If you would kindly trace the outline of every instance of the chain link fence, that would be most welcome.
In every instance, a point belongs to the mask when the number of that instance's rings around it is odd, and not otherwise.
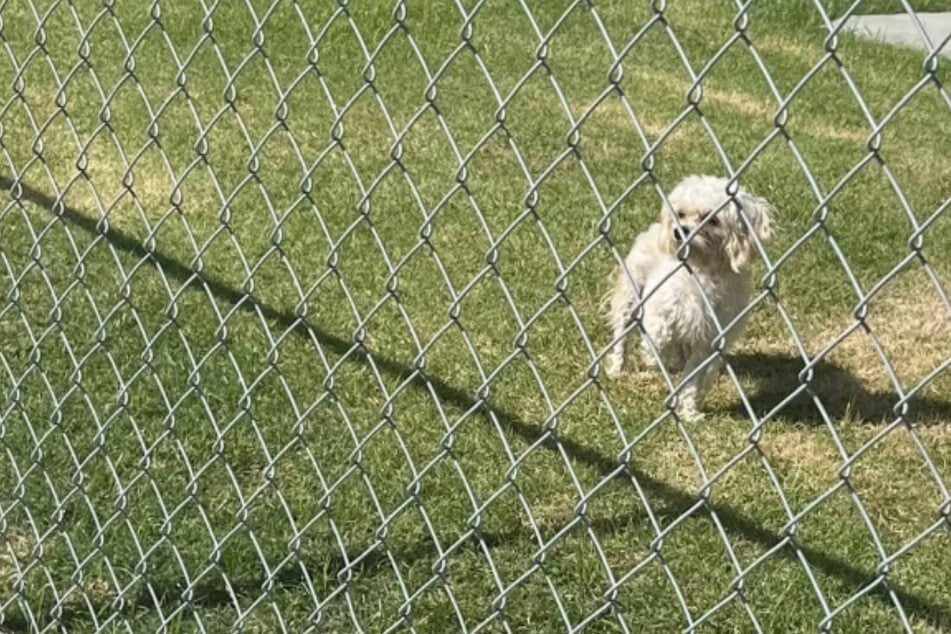
[[[559,2],[295,0],[155,3],[71,0],[0,2],[0,151],[2,155],[0,396],[0,626],[10,631],[546,631],[743,630],[941,631],[951,625],[951,575],[948,571],[951,325],[948,150],[951,112],[939,42],[930,41],[908,2],[895,3],[921,35],[925,52],[864,42],[843,33],[835,18],[880,5],[810,2]],[[749,332],[727,363],[703,422],[682,421],[674,411],[677,376],[639,374],[608,380],[601,369],[611,338],[598,305],[616,267],[681,175],[720,173],[773,201],[781,230],[756,263]]]

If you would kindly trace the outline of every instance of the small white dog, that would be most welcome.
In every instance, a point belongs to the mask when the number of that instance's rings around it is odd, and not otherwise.
[[[637,311],[645,336],[641,342],[643,360],[648,368],[657,369],[659,360],[670,373],[682,372],[685,379],[713,354],[712,340],[725,331],[723,352],[738,339],[746,318],[733,322],[747,306],[750,295],[750,264],[756,249],[753,234],[761,243],[771,236],[775,210],[766,200],[752,196],[740,187],[730,200],[727,191],[729,180],[710,176],[689,176],[679,183],[668,197],[670,207],[663,205],[660,220],[638,236],[619,273],[611,295],[609,319],[614,345],[605,358],[605,369],[609,376],[619,376],[625,369],[625,333],[639,304],[642,310]],[[685,420],[700,420],[703,399],[719,372],[721,361],[719,356],[699,370],[679,392],[677,412]],[[686,260],[677,252],[686,249]]]

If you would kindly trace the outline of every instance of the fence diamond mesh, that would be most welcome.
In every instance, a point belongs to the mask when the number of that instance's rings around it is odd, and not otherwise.
[[[0,398],[0,626],[11,631],[695,631],[940,631],[951,626],[949,557],[951,362],[949,145],[951,109],[941,48],[925,31],[909,2],[747,2],[251,0],[135,3],[110,0],[0,1],[0,152],[2,156]],[[612,342],[599,303],[636,234],[654,220],[670,188],[689,173],[717,173],[771,200],[778,210],[779,234],[757,251],[747,333],[727,359],[702,421],[682,420],[675,407],[682,381],[670,371],[606,378],[602,363]],[[837,18],[886,8],[902,11],[921,37],[923,51],[864,41],[843,32]]]

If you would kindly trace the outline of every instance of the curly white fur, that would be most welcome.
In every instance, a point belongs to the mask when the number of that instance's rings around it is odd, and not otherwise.
[[[703,365],[713,353],[712,342],[725,328],[724,352],[739,338],[746,318],[734,321],[748,304],[750,294],[749,269],[756,247],[753,236],[762,243],[771,237],[774,209],[766,200],[753,196],[740,188],[728,203],[727,179],[710,176],[689,176],[679,183],[668,197],[669,206],[663,205],[660,220],[638,236],[619,273],[611,296],[609,319],[614,345],[605,358],[606,373],[615,377],[625,370],[626,361],[624,336],[639,304],[642,308],[641,325],[646,336],[641,340],[642,358],[649,368],[658,369],[658,361],[670,372],[682,372],[685,378],[702,366],[678,394],[678,415],[687,420],[703,418],[700,412],[704,397],[718,374],[722,362],[720,355]],[[682,260],[681,249],[686,249],[686,260]]]

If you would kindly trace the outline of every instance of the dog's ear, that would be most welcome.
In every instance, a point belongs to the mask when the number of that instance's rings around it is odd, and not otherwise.
[[[775,209],[767,200],[752,195],[742,189],[735,199],[740,208],[730,215],[733,220],[726,246],[726,250],[730,261],[731,268],[738,273],[748,266],[756,247],[751,232],[755,234],[757,241],[764,242],[771,238],[774,228]]]
[[[750,194],[744,190],[741,190],[738,197],[739,202],[745,215],[758,239],[762,242],[769,240],[773,235],[776,211],[773,205],[763,198],[757,197]]]
[[[675,222],[676,212],[664,201],[661,206],[660,221],[663,231],[664,245],[666,249],[672,252],[677,249],[677,244],[674,238],[674,230],[676,226],[676,220]]]

